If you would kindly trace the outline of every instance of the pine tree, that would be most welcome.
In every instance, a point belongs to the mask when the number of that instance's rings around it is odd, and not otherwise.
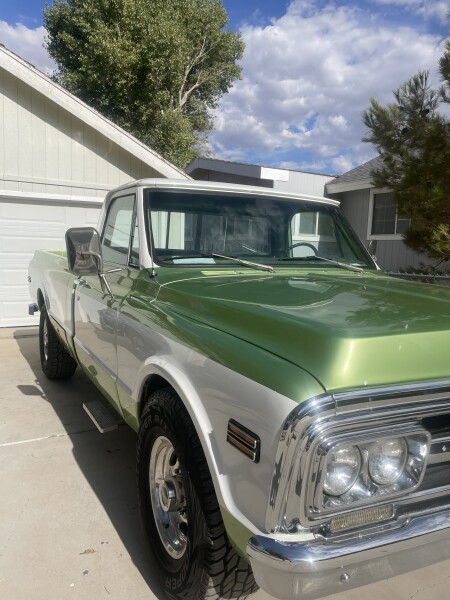
[[[414,250],[425,253],[436,261],[440,268],[447,268],[450,260],[450,121],[438,112],[440,102],[449,102],[448,95],[450,88],[450,45],[448,41],[446,51],[440,62],[440,71],[445,83],[441,90],[435,90],[430,87],[428,72],[420,72],[394,92],[395,102],[384,107],[372,98],[369,107],[363,114],[363,120],[369,131],[364,140],[375,145],[382,160],[381,166],[372,172],[372,182],[375,187],[388,188],[393,191],[399,213],[411,218],[411,225],[405,236],[405,243]]]

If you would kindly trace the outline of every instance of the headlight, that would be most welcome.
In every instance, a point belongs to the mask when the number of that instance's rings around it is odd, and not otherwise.
[[[391,485],[397,481],[402,473],[405,465],[408,454],[408,448],[404,438],[390,438],[382,441],[373,446],[369,453],[369,474],[373,481],[379,485]]]
[[[378,499],[385,501],[417,489],[424,476],[431,437],[427,431],[414,424],[409,424],[400,429],[396,427],[358,431],[351,435],[347,433],[333,435],[325,434],[323,443],[317,445],[315,467],[318,476],[310,500],[311,509],[317,513],[353,506],[368,504]]]
[[[331,496],[340,496],[349,490],[353,485],[358,477],[361,465],[361,456],[357,447],[349,445],[339,446],[332,449],[327,459],[326,474],[324,482],[324,492]]]

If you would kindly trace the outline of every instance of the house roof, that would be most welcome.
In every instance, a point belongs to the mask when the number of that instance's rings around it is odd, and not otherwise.
[[[127,151],[132,155],[154,169],[157,174],[163,177],[191,179],[184,171],[175,166],[127,132],[109,120],[75,96],[57,84],[29,63],[0,44],[0,67],[52,101],[63,109],[71,113],[110,140]]]
[[[371,171],[381,165],[381,157],[378,156],[349,171],[327,183],[326,186],[327,193],[331,194],[348,191],[373,187],[371,180]]]

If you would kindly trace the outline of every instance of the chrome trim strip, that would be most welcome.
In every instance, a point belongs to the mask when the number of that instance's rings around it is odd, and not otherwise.
[[[372,410],[384,406],[389,406],[393,404],[405,403],[418,402],[423,401],[423,396],[426,395],[428,400],[437,400],[442,398],[442,394],[450,393],[450,379],[434,381],[423,382],[415,384],[408,384],[382,387],[378,388],[364,388],[348,392],[344,392],[333,394],[338,412],[343,411],[347,412],[350,410],[360,410],[364,408]]]

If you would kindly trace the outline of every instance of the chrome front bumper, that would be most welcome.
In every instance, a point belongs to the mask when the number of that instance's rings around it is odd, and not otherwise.
[[[247,544],[247,551],[256,581],[263,590],[281,600],[290,600],[294,599],[311,600],[342,591],[391,577],[450,558],[450,509],[436,514],[417,517],[413,518],[401,528],[372,537],[343,542],[332,542],[321,539],[306,543],[288,543],[261,536],[252,537]]]

